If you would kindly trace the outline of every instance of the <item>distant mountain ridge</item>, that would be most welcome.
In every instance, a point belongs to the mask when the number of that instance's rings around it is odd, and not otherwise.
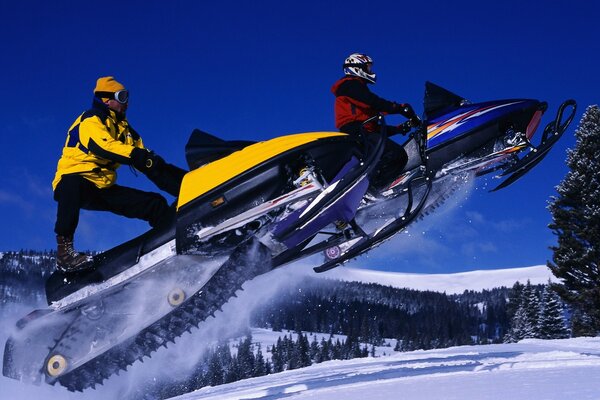
[[[418,290],[422,291],[426,290],[458,295],[466,290],[480,291],[485,289],[489,290],[500,287],[512,287],[518,281],[524,284],[529,280],[533,285],[546,284],[550,279],[553,283],[556,279],[546,265],[528,267],[471,271],[458,273],[440,274],[426,274],[395,272],[389,272],[348,267],[337,268],[324,275],[325,278],[378,284],[388,286]]]

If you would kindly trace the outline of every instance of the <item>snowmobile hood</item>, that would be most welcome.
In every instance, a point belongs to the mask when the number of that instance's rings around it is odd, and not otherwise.
[[[204,165],[186,174],[183,180],[177,206],[178,210],[184,205],[244,172],[278,155],[302,145],[321,139],[339,136],[346,136],[346,134],[338,132],[311,132],[291,135],[280,137],[250,145],[226,157]]]

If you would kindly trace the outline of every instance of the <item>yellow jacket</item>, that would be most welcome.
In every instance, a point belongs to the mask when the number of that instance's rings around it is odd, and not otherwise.
[[[132,161],[130,156],[132,151],[135,147],[144,148],[142,139],[129,124],[125,117],[121,117],[95,98],[93,108],[81,114],[69,129],[61,157],[58,162],[57,169],[52,185],[54,191],[64,174],[79,174],[92,182],[99,188],[109,187],[115,183],[117,176],[116,169],[122,164],[130,165]]]

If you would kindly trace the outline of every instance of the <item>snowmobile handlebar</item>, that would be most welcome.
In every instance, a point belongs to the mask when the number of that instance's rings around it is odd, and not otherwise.
[[[418,118],[408,120],[403,123],[396,126],[397,132],[392,133],[387,135],[390,136],[397,133],[404,135],[408,134],[413,128],[417,128],[421,126],[422,124],[422,120],[417,117]]]

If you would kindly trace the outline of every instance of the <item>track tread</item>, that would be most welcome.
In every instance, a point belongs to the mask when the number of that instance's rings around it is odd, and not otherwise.
[[[111,376],[127,370],[129,366],[148,357],[162,346],[166,347],[169,342],[173,343],[176,338],[198,326],[210,316],[214,317],[217,310],[221,310],[223,305],[229,301],[242,286],[248,280],[267,271],[263,263],[253,263],[249,266],[239,262],[224,265],[203,288],[167,315],[141,331],[137,335],[114,347],[92,360],[58,378],[57,381],[71,391],[81,391],[88,388],[94,388]]]

